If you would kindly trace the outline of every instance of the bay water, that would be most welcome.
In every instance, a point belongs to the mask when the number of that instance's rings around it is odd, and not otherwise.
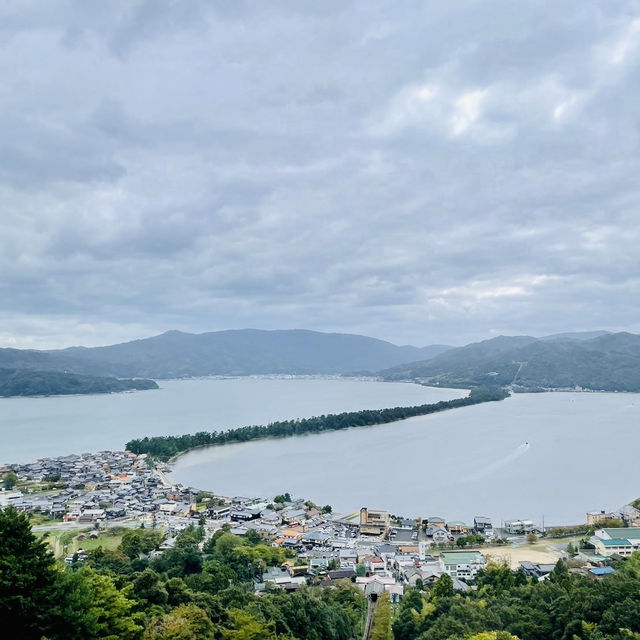
[[[272,496],[285,490],[348,514],[364,507],[387,509],[398,515],[426,517],[432,515],[471,522],[474,515],[490,516],[496,525],[505,519],[526,518],[549,524],[582,524],[587,510],[614,509],[640,496],[637,455],[640,448],[640,396],[636,394],[578,393],[518,394],[504,401],[471,406],[384,425],[198,449],[181,456],[173,463],[172,480],[229,496]],[[106,395],[0,399],[0,463],[27,462],[41,457],[123,448],[128,439],[214,430],[329,413],[430,403],[462,396],[466,391],[353,379],[250,377],[245,378],[160,381],[160,390]]]
[[[584,524],[587,510],[614,509],[640,496],[638,453],[640,449],[640,396],[633,394],[575,393],[518,394],[501,402],[492,402],[382,425],[280,439],[269,439],[195,450],[176,459],[172,480],[231,496],[272,496],[285,490],[348,514],[365,506],[408,517],[437,516],[472,523],[474,515],[490,516],[496,525],[507,519],[531,519],[541,525]]]
[[[109,449],[121,450],[130,439],[147,436],[181,434],[224,429],[279,420],[364,409],[422,404],[464,396],[466,392],[461,390],[435,389],[412,384],[376,382],[371,380],[303,377],[240,377],[158,381],[161,389],[128,393],[0,399],[0,463],[29,462],[39,458]]]

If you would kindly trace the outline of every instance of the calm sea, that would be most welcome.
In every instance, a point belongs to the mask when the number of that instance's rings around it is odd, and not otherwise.
[[[217,430],[254,424],[264,424],[270,421],[371,408],[380,408],[427,403],[459,397],[466,393],[459,390],[433,389],[410,384],[377,382],[351,379],[244,377],[246,378],[160,381],[161,390],[102,395],[0,399],[0,463],[27,462],[42,457],[111,449],[122,450],[127,441],[137,437],[189,433],[201,430]]]
[[[640,396],[633,394],[548,393],[515,396],[505,401],[470,407],[387,425],[203,449],[178,458],[172,480],[227,495],[269,496],[287,491],[351,514],[362,506],[388,509],[399,515],[441,517],[471,521],[474,515],[488,515],[497,523],[504,519],[528,518],[548,524],[583,523],[587,510],[616,508],[640,495],[637,454],[640,449]],[[147,435],[179,434],[344,411],[428,403],[464,395],[460,390],[436,389],[409,384],[337,379],[308,379],[241,378],[163,381],[158,391],[92,396],[0,399],[0,464],[102,449],[122,449],[128,440]]]
[[[541,524],[576,524],[585,522],[585,512],[598,509],[614,509],[640,496],[640,482],[637,474],[640,445],[640,397],[635,394],[549,393],[517,395],[504,401],[463,408],[386,425],[202,449],[185,454],[177,460],[172,476],[174,481],[215,491],[223,495],[270,496],[286,491],[331,506],[346,514],[365,506],[384,509],[403,516],[435,516],[471,522],[474,515],[490,516],[496,524],[505,519],[531,519]]]

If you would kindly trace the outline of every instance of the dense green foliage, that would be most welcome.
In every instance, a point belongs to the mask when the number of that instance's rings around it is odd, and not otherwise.
[[[85,562],[66,568],[56,565],[43,542],[38,541],[31,531],[26,517],[10,508],[0,511],[0,608],[4,628],[22,640],[73,640],[112,639],[139,640],[143,638],[184,640],[212,638],[234,640],[352,640],[361,636],[365,611],[364,595],[348,582],[334,589],[306,588],[294,594],[271,590],[259,597],[253,594],[251,579],[260,576],[267,566],[280,564],[287,556],[284,550],[238,538],[223,530],[217,533],[200,549],[204,530],[193,526],[178,535],[175,547],[151,558],[141,551],[137,556],[130,543],[137,537],[149,551],[154,540],[151,534],[135,532],[125,546],[133,558],[120,551],[93,550]]]
[[[573,340],[569,339],[545,340],[528,337],[500,337],[448,351],[431,359],[398,366],[381,373],[386,380],[417,379],[444,386],[465,387],[488,384],[509,385],[527,390],[540,390],[552,388],[571,388],[578,386],[586,389],[610,391],[640,391],[640,336],[628,333],[606,334],[587,340]]]
[[[472,405],[490,401],[497,401],[506,398],[509,394],[501,388],[475,388],[467,397],[417,406],[392,408],[377,410],[366,410],[324,415],[310,418],[275,422],[260,426],[249,426],[222,431],[204,432],[174,436],[147,437],[130,441],[126,445],[127,449],[137,454],[146,453],[165,459],[195,447],[210,445],[222,445],[234,442],[243,442],[268,437],[282,437],[357,427],[362,427],[388,423],[409,418]]]
[[[469,534],[467,535],[462,535],[456,538],[456,544],[458,547],[475,546],[480,545],[485,543],[485,539],[482,535],[476,534]]]
[[[18,516],[14,510],[4,510],[0,515],[0,616],[3,626],[22,630],[22,638],[39,638],[42,634],[40,630],[46,628],[48,611],[54,604],[56,599],[55,588],[57,577],[54,562],[43,545],[39,543],[30,528],[27,516]]]
[[[142,554],[147,554],[157,548],[162,541],[163,537],[161,532],[153,529],[131,529],[125,531],[122,536],[120,548],[123,553],[132,560],[139,557]]]
[[[13,489],[18,482],[18,478],[16,473],[12,471],[8,471],[10,472],[5,473],[2,479],[2,482],[4,489],[9,490]]]
[[[18,396],[59,395],[105,393],[117,392],[131,390],[140,390],[157,389],[158,385],[153,380],[137,379],[122,379],[82,375],[51,371],[37,371],[26,369],[0,369],[0,397]]]
[[[373,622],[372,632],[371,630],[370,640],[391,640],[391,625],[392,609],[389,594],[385,592],[378,599],[377,605]]]

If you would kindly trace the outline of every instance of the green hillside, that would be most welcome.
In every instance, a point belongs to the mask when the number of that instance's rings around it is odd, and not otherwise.
[[[443,386],[474,386],[492,384],[511,386],[516,390],[537,390],[580,387],[584,389],[610,391],[640,391],[640,336],[628,333],[604,334],[588,340],[564,339],[538,339],[526,336],[514,337],[500,337],[448,351],[431,359],[402,365],[381,372],[381,376],[387,380],[412,379]]]
[[[176,331],[169,331],[157,336],[109,346],[89,348],[81,347],[47,351],[0,349],[0,367],[36,369],[42,371],[67,371],[79,374],[124,377],[169,378],[215,375],[296,374],[346,374],[354,372],[371,372],[403,363],[433,357],[450,348],[443,345],[434,345],[422,348],[411,346],[398,346],[389,342],[360,335],[316,332],[304,330],[269,331],[246,329],[193,334]]]
[[[157,389],[158,385],[153,380],[135,379],[121,379],[79,375],[61,372],[40,371],[21,369],[4,369],[0,370],[0,397],[18,396],[69,395],[118,392],[132,390],[140,390]]]

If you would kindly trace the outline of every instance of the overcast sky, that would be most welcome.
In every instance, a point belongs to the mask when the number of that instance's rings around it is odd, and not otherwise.
[[[602,328],[640,332],[640,3],[630,0],[333,1],[60,1],[6,0],[0,8],[0,346],[39,347],[108,344],[176,329],[197,332],[230,328],[301,328],[366,334],[402,344],[460,344],[501,334],[533,334]]]

